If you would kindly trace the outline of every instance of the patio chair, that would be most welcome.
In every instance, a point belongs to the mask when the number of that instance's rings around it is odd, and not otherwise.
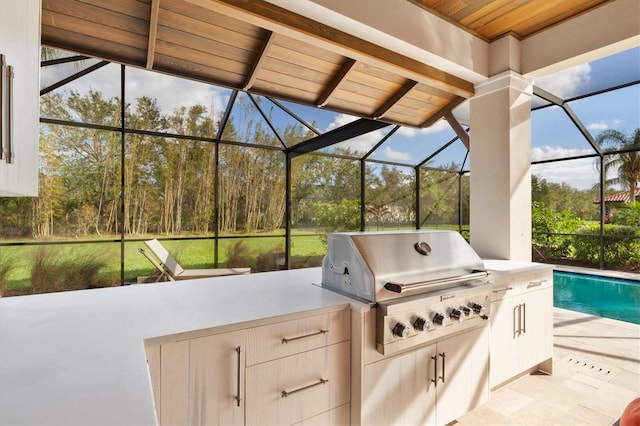
[[[140,247],[139,250],[154,266],[160,275],[156,281],[165,278],[171,281],[211,277],[215,277],[232,275],[247,274],[251,272],[250,268],[224,268],[202,269],[185,269],[177,262],[157,239],[144,241],[145,244],[157,258],[159,262]]]
[[[138,277],[137,280],[138,283],[156,282],[163,281],[175,281],[163,267],[157,261],[154,257],[149,254],[142,248],[138,248],[138,251],[150,261],[156,269],[150,276],[146,277]]]

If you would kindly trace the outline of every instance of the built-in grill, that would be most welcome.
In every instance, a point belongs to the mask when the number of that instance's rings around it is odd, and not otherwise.
[[[328,251],[323,261],[322,285],[357,299],[375,304],[377,308],[376,333],[376,349],[383,354],[389,354],[436,340],[454,333],[486,325],[489,313],[489,300],[491,285],[481,259],[459,233],[452,231],[429,231],[357,233],[335,233],[327,235]]]

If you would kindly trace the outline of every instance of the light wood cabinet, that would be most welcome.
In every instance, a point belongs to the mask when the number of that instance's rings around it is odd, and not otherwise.
[[[147,346],[147,356],[159,423],[163,425],[185,424],[194,425],[232,425],[237,424],[260,425],[318,424],[331,425],[349,424],[351,378],[350,371],[350,311],[345,309],[317,315],[311,315],[235,331],[190,338]]]
[[[331,411],[350,402],[350,313],[347,309],[334,312],[247,329],[246,425],[288,425],[314,418],[318,420],[324,416],[328,421],[332,418]],[[340,422],[341,416],[335,418]]]
[[[0,14],[0,54],[5,59],[0,76],[0,136],[0,197],[11,196],[38,196],[38,190],[39,83],[40,65],[40,18],[41,4],[40,0],[1,0],[0,5],[2,10]]]
[[[160,424],[167,425],[187,424],[192,425],[210,425],[214,424],[239,425],[244,424],[244,331],[237,331],[160,345],[160,373],[158,404],[157,410]]]
[[[367,365],[364,370],[362,397],[362,424],[380,425],[399,424],[424,425],[447,424],[473,408],[487,401],[489,396],[488,375],[488,357],[489,331],[488,327],[481,327],[441,341],[435,344],[420,348]]]
[[[318,415],[350,402],[350,381],[349,366],[350,343],[346,341],[337,344],[301,353],[269,362],[258,364],[247,368],[246,395],[246,425],[289,425]]]
[[[280,322],[259,327],[247,329],[247,365],[251,365],[330,345],[350,339],[350,317],[348,309],[325,314],[312,316],[290,321]]]
[[[345,426],[350,425],[351,405],[348,403],[337,408],[325,412],[294,424],[294,426],[328,426],[326,425]]]
[[[485,403],[489,400],[489,327],[485,326],[453,337],[438,343],[436,355],[440,358],[440,366],[444,373],[439,373],[439,377],[442,376],[437,386],[437,424],[443,425],[452,421],[478,406]],[[446,358],[442,360],[442,353]]]
[[[429,346],[394,356],[365,366],[364,371],[362,395],[362,414],[361,425],[381,425],[404,424],[409,425],[435,424],[435,408],[436,399],[435,388],[432,382],[434,365],[432,358],[436,353],[435,346]]]
[[[539,271],[515,274],[507,274],[497,277],[494,286],[491,304],[490,373],[490,386],[494,388],[522,374],[543,365],[545,369],[549,369],[553,352],[553,277],[551,268]]]

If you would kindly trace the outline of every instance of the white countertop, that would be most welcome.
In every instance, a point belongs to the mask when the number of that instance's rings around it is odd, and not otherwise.
[[[155,411],[144,346],[144,339],[210,328],[241,328],[266,322],[273,317],[348,305],[352,300],[311,284],[321,280],[321,268],[307,269],[184,281],[5,298],[0,298],[0,424],[117,425],[147,425],[156,423]]]
[[[553,269],[554,265],[549,264],[521,261],[504,260],[496,259],[483,259],[483,261],[485,268],[493,273],[499,274],[508,273],[513,273],[549,269]]]

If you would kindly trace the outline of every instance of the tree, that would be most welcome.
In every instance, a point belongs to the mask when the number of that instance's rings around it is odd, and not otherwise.
[[[162,138],[155,137],[140,133],[128,133],[126,139],[125,159],[124,212],[124,229],[127,234],[139,234],[147,232],[150,223],[155,223],[159,221],[157,213],[158,196],[156,171],[158,167],[158,153],[163,142]],[[128,127],[148,131],[166,131],[167,125],[167,120],[162,114],[156,100],[145,96],[136,99],[133,109],[127,105],[125,119]]]
[[[420,203],[421,207],[420,216],[420,226],[429,226],[448,225],[457,223],[457,219],[456,214],[458,210],[458,175],[457,170],[460,167],[452,163],[447,169],[432,169],[423,167],[421,171],[420,188]]]
[[[628,188],[630,201],[634,202],[638,182],[640,178],[640,137],[640,128],[636,128],[629,136],[619,131],[611,129],[601,132],[596,139],[600,146],[608,146],[612,147],[606,152],[615,151],[627,151],[610,154],[605,154],[603,166],[605,173],[612,171],[617,170],[617,177],[611,179],[607,179],[606,183],[613,185],[621,185]]]
[[[96,233],[116,231],[118,222],[120,154],[120,137],[117,133],[98,129],[69,126],[47,125],[41,128],[42,153],[41,158],[47,162],[40,169],[45,181],[40,187],[41,198],[34,207],[34,234],[42,236],[53,235],[54,226],[64,221],[68,230],[78,232],[76,219],[81,217],[82,225],[81,233],[91,228]],[[119,108],[120,103],[117,98],[105,99],[100,92],[91,90],[86,94],[81,94],[76,91],[71,91],[64,96],[59,93],[49,93],[41,98],[41,112],[43,116],[64,120],[98,124],[115,127],[119,124],[120,113]],[[52,203],[56,200],[60,200],[56,209]]]
[[[598,209],[594,204],[594,200],[598,198],[598,188],[579,190],[564,182],[560,183],[549,182],[541,176],[532,175],[532,202],[540,202],[554,212],[569,211],[576,216],[586,220],[598,220],[599,216]]]
[[[398,167],[391,167],[384,165],[377,173],[373,169],[367,170],[366,174],[367,180],[366,185],[366,207],[368,215],[368,221],[373,220],[378,227],[387,223],[405,224],[415,219],[414,209],[415,203],[415,180],[413,170],[404,171]]]

